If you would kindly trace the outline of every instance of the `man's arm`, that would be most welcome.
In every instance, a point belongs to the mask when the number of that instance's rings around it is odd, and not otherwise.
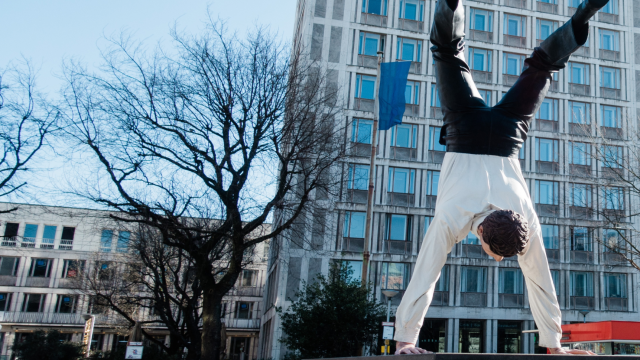
[[[532,225],[528,249],[524,255],[517,257],[526,281],[530,307],[536,324],[539,330],[539,346],[555,349],[561,348],[560,341],[562,331],[561,326],[561,312],[558,304],[554,286],[547,260],[541,234],[540,226],[537,222]]]

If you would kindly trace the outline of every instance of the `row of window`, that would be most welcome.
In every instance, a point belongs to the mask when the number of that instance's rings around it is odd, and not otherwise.
[[[46,301],[48,296],[55,296],[55,306],[53,310],[54,313],[75,313],[79,311],[79,296],[70,294],[47,294],[25,293],[21,303],[16,305],[18,308],[13,311],[30,312],[30,313],[41,312],[45,312]],[[0,293],[0,311],[11,311],[11,300],[17,294],[13,293]],[[105,310],[104,307],[96,305],[94,301],[89,301],[89,313],[101,313]]]
[[[32,224],[27,223],[21,228],[19,223],[6,222],[4,232],[4,238],[1,243],[2,246],[17,246],[19,233],[22,233],[21,246],[29,248],[36,248],[36,239],[39,239],[39,248],[48,249],[53,249],[57,239],[59,240],[59,249],[64,250],[71,250],[75,234],[75,227],[68,227],[64,226]]]
[[[32,277],[40,277],[47,278],[51,277],[52,266],[55,259],[43,258],[32,258],[27,260],[30,262],[28,270],[27,276]],[[20,257],[0,257],[0,276],[16,276],[20,265]],[[84,269],[85,261],[83,260],[63,260],[63,268],[61,278],[74,278],[78,276],[80,271]]]

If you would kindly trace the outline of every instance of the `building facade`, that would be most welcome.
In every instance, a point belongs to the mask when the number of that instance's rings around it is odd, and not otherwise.
[[[294,42],[326,71],[327,88],[340,88],[341,119],[348,128],[345,137],[353,156],[334,173],[344,184],[325,220],[331,226],[325,232],[322,252],[284,240],[273,250],[269,265],[259,358],[281,359],[285,354],[276,306],[287,307],[302,283],[327,270],[332,260],[349,261],[357,272],[361,270],[376,73],[376,52],[383,51],[384,61],[411,61],[403,123],[380,134],[376,165],[370,279],[375,285],[375,296],[383,302],[382,289],[400,290],[391,305],[397,306],[409,281],[422,240],[432,218],[438,191],[438,181],[445,148],[438,143],[442,120],[429,41],[429,32],[435,6],[434,0],[298,0]],[[617,175],[630,176],[620,163],[630,158],[630,145],[637,141],[640,88],[640,1],[612,0],[591,21],[588,42],[573,55],[567,67],[555,74],[547,97],[533,121],[529,136],[520,154],[521,167],[540,218],[546,250],[564,322],[637,319],[639,274],[603,243],[619,244],[621,232],[630,236],[638,221],[633,215],[639,203]],[[536,328],[527,300],[527,290],[515,257],[497,263],[483,254],[477,238],[470,234],[450,252],[417,344],[432,351],[461,352],[537,352],[535,335],[521,332]],[[580,0],[465,0],[466,25],[466,58],[481,96],[488,105],[495,105],[516,81],[531,50],[571,17]],[[304,220],[314,224],[317,220],[310,215]]]
[[[133,235],[129,232],[123,231],[108,218],[109,212],[83,209],[19,204],[0,203],[0,210],[17,209],[0,215],[0,324],[1,357],[11,358],[11,345],[36,330],[58,329],[68,341],[81,342],[85,323],[84,315],[91,314],[95,316],[95,326],[91,346],[92,351],[108,351],[120,346],[126,346],[128,326],[112,312],[92,305],[91,298],[79,289],[76,277],[81,269],[92,267],[92,262],[108,259],[117,262],[120,255],[129,251],[129,241]],[[244,271],[236,286],[224,299],[224,320],[226,327],[226,359],[241,360],[256,359],[266,264],[266,252],[269,244],[259,244],[256,249],[252,264]],[[158,339],[169,341],[168,331],[160,325],[144,329]],[[154,316],[146,310],[139,315],[140,320],[148,320]]]

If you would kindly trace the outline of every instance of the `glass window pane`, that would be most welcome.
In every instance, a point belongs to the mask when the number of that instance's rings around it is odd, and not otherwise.
[[[351,214],[350,225],[349,237],[354,238],[364,238],[365,222],[366,217],[366,213],[362,212],[353,212],[349,214]]]
[[[407,215],[391,215],[390,220],[389,240],[394,240],[405,241],[407,232]]]

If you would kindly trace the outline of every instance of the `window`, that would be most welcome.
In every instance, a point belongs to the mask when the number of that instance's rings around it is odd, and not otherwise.
[[[10,309],[11,293],[0,293],[0,311],[9,311]]]
[[[26,224],[23,236],[23,247],[35,247],[36,237],[37,237],[38,225],[36,224]]]
[[[59,248],[62,250],[72,250],[72,246],[74,238],[75,232],[75,227],[63,227],[62,231],[60,244]]]
[[[435,127],[431,126],[430,128],[429,126],[429,150],[442,151],[442,152],[446,151],[446,145],[441,145],[439,142],[440,137],[442,128],[440,127]]]
[[[354,119],[352,123],[352,134],[351,141],[357,143],[371,144],[372,140],[373,121],[369,120],[361,119]]]
[[[485,293],[486,291],[487,267],[477,267],[463,266],[461,276],[461,292]]]
[[[4,236],[6,238],[12,238],[17,236],[19,228],[19,223],[11,223],[7,222],[5,225],[5,229]]]
[[[570,62],[568,63],[569,79],[569,83],[580,84],[585,85],[589,85],[589,64],[583,64]]]
[[[587,184],[579,184],[575,183],[571,185],[571,205],[577,207],[584,207],[588,208],[592,207],[592,189],[591,185]]]
[[[253,270],[243,270],[242,275],[241,282],[241,286],[249,287],[250,286],[256,286],[257,275],[257,271]]]
[[[519,160],[525,160],[525,156],[526,150],[525,151],[526,143],[527,142],[523,142],[521,147],[519,151],[519,155],[518,156]]]
[[[536,138],[536,148],[537,146],[536,159],[537,161],[554,162],[558,162],[558,140],[540,138]]]
[[[101,240],[101,251],[104,252],[110,252],[111,250],[113,235],[113,230],[104,230],[102,231]]]
[[[44,294],[25,294],[22,309],[23,312],[43,312],[46,295]]]
[[[101,280],[109,280],[111,277],[113,270],[109,262],[100,262],[102,263],[97,263],[98,278]]]
[[[427,173],[427,186],[426,195],[433,196],[437,196],[438,190],[438,186],[440,173],[441,172],[437,171],[428,170]]]
[[[387,0],[363,0],[362,9],[362,13],[367,13],[380,15],[387,16]]]
[[[601,66],[601,86],[607,88],[620,89],[620,73],[621,75],[620,69],[612,68]]]
[[[603,145],[602,148],[603,158],[603,162],[602,166],[610,168],[622,168],[623,162],[623,148],[619,146],[607,145]]]
[[[410,279],[409,274],[409,264],[402,263],[382,262],[381,286],[382,290],[405,290],[408,283]]]
[[[552,225],[542,224],[541,227],[542,236],[545,249],[559,249],[559,227],[556,225]]]
[[[540,19],[538,19],[537,22],[537,39],[542,40],[544,40],[548,38],[550,34],[554,32],[558,27],[558,23],[559,22]]]
[[[570,113],[569,120],[570,123],[581,124],[590,124],[589,109],[589,104],[585,103],[569,101],[569,109]]]
[[[90,314],[104,314],[108,311],[108,307],[105,305],[101,299],[95,296],[90,296],[89,301],[88,309]]]
[[[364,190],[368,190],[369,174],[369,166],[367,165],[349,164],[348,182],[347,187],[349,189]]]
[[[539,119],[547,120],[558,121],[558,99],[553,99],[545,98],[541,104],[540,108],[538,112],[537,117]]]
[[[591,165],[591,144],[579,142],[569,142],[569,161],[571,164],[582,165]]]
[[[422,40],[417,40],[399,37],[397,41],[397,47],[396,58],[404,61],[421,62]]]
[[[376,77],[374,76],[370,76],[358,74],[356,76],[356,82],[355,97],[358,98],[369,99],[373,100],[374,98],[375,87]]]
[[[412,0],[400,0],[400,9],[399,18],[417,21],[423,21],[424,1]]]
[[[583,227],[575,227],[571,229],[572,231],[572,250],[579,251],[592,251],[592,243],[591,232],[589,228]]]
[[[236,302],[236,311],[235,318],[240,319],[252,319],[252,317],[253,303],[249,302]]]
[[[469,232],[467,236],[462,240],[462,244],[471,245],[481,245],[479,238],[471,232]]]
[[[488,32],[492,32],[492,20],[493,12],[479,9],[471,8],[470,29],[475,30]]]
[[[62,278],[76,278],[83,269],[85,264],[85,260],[64,260]]]
[[[441,106],[436,84],[432,84],[431,87],[431,93],[430,106],[440,108]]]
[[[351,212],[347,211],[345,215],[344,231],[343,236],[347,238],[364,238],[364,233],[366,214],[365,212]]]
[[[76,307],[76,297],[71,295],[57,295],[57,301],[55,309],[55,313],[75,313]]]
[[[524,17],[510,14],[505,14],[504,23],[504,34],[512,36],[525,37],[525,31],[526,21]]]
[[[576,8],[581,4],[582,0],[568,0],[568,6]]]
[[[13,257],[1,257],[0,260],[0,275],[11,276],[16,276],[18,267],[19,265],[19,258]]]
[[[558,186],[558,182],[552,181],[548,181],[536,180],[536,203],[540,204],[555,205],[559,205],[559,198],[558,196],[559,192]]]
[[[491,106],[491,91],[489,90],[484,90],[478,89],[478,91],[485,103],[486,104],[489,106]]]
[[[491,72],[491,59],[492,51],[488,50],[473,48],[469,48],[469,65],[472,70]]]
[[[520,75],[523,67],[524,63],[525,56],[517,54],[509,53],[503,53],[503,74],[514,75]]]
[[[626,250],[625,233],[623,229],[603,229],[603,252],[615,252],[622,253]]]
[[[552,277],[556,294],[557,295],[559,295],[560,275],[560,271],[558,270],[550,270]]]
[[[449,290],[449,265],[444,265],[441,271],[440,276],[435,286],[435,291],[444,292],[448,292]]]
[[[423,236],[422,235],[423,239],[426,234],[430,225],[433,220],[433,216],[425,216],[424,219],[424,225]]]
[[[419,104],[420,82],[414,81],[407,81],[407,83],[405,89],[405,103],[408,104],[418,105]]]
[[[624,193],[623,188],[619,187],[615,187],[604,187],[602,193],[603,191],[603,197],[604,209],[611,210],[624,210]]]
[[[124,253],[122,252],[127,252],[129,246],[130,236],[130,232],[126,231],[119,231],[117,243],[117,252]]]
[[[395,193],[407,193],[412,194],[414,193],[415,171],[414,169],[395,168],[391,167],[389,169],[389,176],[388,191]]]
[[[618,14],[618,1],[616,0],[611,0],[600,10],[601,12],[611,14]]]
[[[351,272],[349,276],[349,281],[359,282],[361,281],[362,269],[362,261],[356,261],[344,260],[340,262],[342,266],[346,266],[348,270],[350,266],[350,268]]]
[[[592,297],[594,296],[593,285],[593,272],[579,272],[571,271],[571,286],[570,288],[571,292],[570,296]]]
[[[364,32],[360,32],[358,53],[359,55],[376,56],[378,51],[384,51],[384,44],[385,36],[383,35]]]
[[[411,217],[407,215],[387,214],[386,225],[385,240],[402,241],[410,241],[411,225]]]
[[[499,268],[499,294],[524,294],[524,283],[523,275],[520,269],[514,268]]]
[[[53,248],[55,241],[56,234],[57,230],[57,226],[53,226],[45,225],[44,227],[42,243],[41,247],[46,248]]]
[[[616,273],[604,273],[605,297],[608,298],[627,298],[626,279],[626,274]]]
[[[618,107],[605,105],[601,105],[601,126],[615,128],[622,128],[621,113],[621,109]]]
[[[613,31],[604,29],[600,29],[600,48],[606,50],[615,51],[619,51],[619,34],[617,31]]]
[[[399,124],[391,128],[391,146],[397,147],[410,148],[417,148],[417,125]]]
[[[28,276],[37,277],[50,277],[51,266],[53,261],[50,259],[43,259],[33,258],[32,261]]]

